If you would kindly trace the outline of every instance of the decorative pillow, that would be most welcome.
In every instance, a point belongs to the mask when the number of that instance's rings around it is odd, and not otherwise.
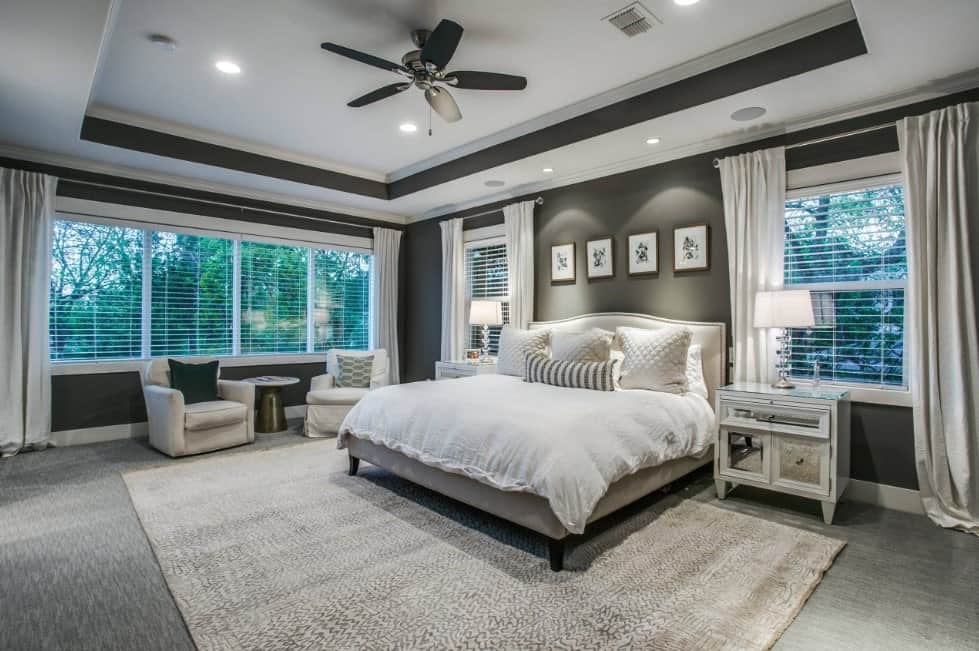
[[[604,391],[615,391],[615,377],[619,361],[591,362],[559,361],[550,359],[546,354],[533,353],[526,355],[524,380],[528,382],[544,383],[556,386]]]
[[[336,387],[341,388],[369,388],[371,383],[374,355],[360,355],[356,356],[337,354],[337,368]]]
[[[702,356],[702,347],[698,344],[691,344],[689,348],[687,359],[686,374],[688,388],[688,392],[693,393],[709,400],[709,395],[703,371]]]
[[[609,361],[612,341],[615,334],[597,327],[582,333],[571,333],[554,331],[551,336],[551,358],[558,361],[599,362]]]
[[[170,387],[183,393],[185,404],[191,404],[219,400],[217,386],[219,367],[219,361],[215,360],[210,362],[198,364],[183,363],[173,359],[167,359],[170,371]]]
[[[504,326],[501,331],[497,364],[497,373],[506,375],[523,376],[525,370],[524,363],[527,355],[533,353],[547,354],[550,335],[550,330],[525,330],[510,326]]]
[[[644,389],[679,394],[688,391],[686,372],[688,351],[692,334],[687,328],[667,328],[652,330],[637,328],[621,327],[616,330],[624,355],[620,383],[622,389]]]

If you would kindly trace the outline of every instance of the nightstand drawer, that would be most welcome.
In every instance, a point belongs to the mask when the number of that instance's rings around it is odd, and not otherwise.
[[[809,438],[775,435],[772,441],[772,459],[771,476],[773,485],[794,489],[798,491],[810,491],[821,496],[828,495],[830,488],[830,443]]]
[[[718,472],[721,476],[733,479],[747,479],[767,484],[770,480],[771,434],[722,429],[720,433],[720,445],[718,459]]]
[[[438,379],[454,379],[476,375],[475,369],[460,368],[454,367],[443,367],[439,369]]]
[[[831,428],[830,411],[800,405],[770,401],[732,400],[722,399],[720,403],[719,423],[721,427],[728,427],[769,432],[776,432],[821,439],[829,439]]]

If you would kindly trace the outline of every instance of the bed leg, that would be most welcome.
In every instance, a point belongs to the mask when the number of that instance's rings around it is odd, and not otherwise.
[[[548,549],[550,565],[550,570],[557,572],[562,571],[564,562],[565,539],[552,539],[548,538]]]
[[[349,460],[348,475],[352,476],[357,474],[359,466],[360,459],[349,454],[348,462]]]

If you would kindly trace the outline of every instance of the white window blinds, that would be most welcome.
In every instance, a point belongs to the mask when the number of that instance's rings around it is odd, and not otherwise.
[[[903,189],[896,183],[837,192],[829,191],[787,200],[785,216],[785,286],[812,290],[816,327],[809,329],[794,329],[791,375],[797,378],[810,379],[818,362],[822,380],[894,388],[904,386],[904,304],[907,270]]]
[[[241,354],[298,353],[307,351],[307,264],[309,249],[305,247],[279,245],[245,241],[240,243],[241,269],[241,307],[240,320]]]
[[[143,263],[143,231],[136,229],[60,220],[55,222],[52,237],[50,300],[50,358],[57,361],[137,358],[141,356],[142,334],[141,316]]]
[[[162,232],[152,232],[151,349],[151,356],[226,355],[232,354],[233,322],[234,263],[233,256],[234,244],[232,240]]]
[[[332,250],[315,250],[314,255],[314,278],[313,297],[314,329],[314,351],[321,352],[332,348],[363,349],[368,348],[371,256],[355,252]]]
[[[466,252],[466,274],[469,299],[485,299],[502,301],[503,323],[509,323],[509,305],[507,301],[508,287],[508,276],[506,246],[504,242],[495,242],[480,245],[476,244],[468,246]],[[470,324],[470,348],[482,348],[482,326]],[[489,328],[490,354],[497,355],[500,332],[503,326],[492,326]]]

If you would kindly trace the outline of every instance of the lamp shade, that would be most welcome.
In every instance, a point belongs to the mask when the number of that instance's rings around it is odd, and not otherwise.
[[[496,326],[495,325],[503,325],[502,304],[497,301],[483,300],[473,300],[471,303],[469,320],[471,324]]]
[[[754,318],[754,326],[758,328],[778,328],[811,327],[815,325],[810,292],[806,290],[759,291],[756,295]]]

